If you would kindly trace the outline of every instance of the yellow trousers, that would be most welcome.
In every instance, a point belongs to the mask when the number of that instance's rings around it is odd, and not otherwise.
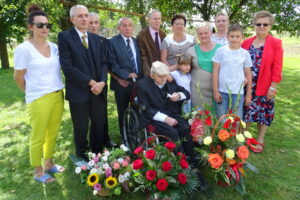
[[[30,120],[32,130],[31,134],[29,152],[31,165],[35,167],[38,166],[42,166],[42,156],[45,159],[51,159],[53,156],[55,143],[59,130],[62,118],[63,111],[64,107],[64,97],[63,92],[61,89],[60,91],[47,94],[43,96],[28,104],[27,107]]]

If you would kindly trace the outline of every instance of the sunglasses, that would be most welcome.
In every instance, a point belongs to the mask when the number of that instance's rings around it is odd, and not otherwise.
[[[256,23],[258,24],[254,24],[258,27],[263,27],[261,26],[266,27],[270,25],[271,24],[263,23]]]
[[[31,23],[32,25],[36,25],[37,28],[41,29],[45,27],[48,29],[50,29],[52,26],[52,24],[48,23],[43,23],[39,22],[37,23]]]

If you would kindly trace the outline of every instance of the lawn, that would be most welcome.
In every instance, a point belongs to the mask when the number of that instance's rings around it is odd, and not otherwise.
[[[8,70],[0,70],[0,165],[0,199],[32,200],[36,199],[71,200],[78,200],[101,199],[93,197],[91,193],[84,184],[81,184],[80,179],[74,172],[74,168],[69,158],[69,154],[74,152],[73,135],[68,105],[65,101],[65,110],[59,137],[58,137],[55,156],[57,163],[64,165],[67,169],[64,173],[56,176],[57,181],[54,183],[43,185],[33,180],[33,174],[29,163],[28,148],[30,129],[26,112],[26,107],[23,94],[19,91],[12,78],[13,74],[13,69]],[[251,172],[246,171],[246,184],[248,191],[248,195],[242,196],[231,188],[222,188],[209,181],[211,186],[211,193],[210,198],[200,193],[192,199],[222,199],[226,200],[237,199],[244,199],[255,200],[260,199],[293,200],[300,199],[300,96],[300,86],[299,82],[300,78],[300,58],[294,54],[294,48],[299,52],[299,39],[297,43],[298,47],[293,43],[288,40],[284,43],[286,51],[284,62],[283,78],[282,82],[279,86],[276,104],[276,115],[273,125],[269,128],[265,139],[266,147],[265,151],[261,154],[251,154],[250,162],[260,170],[259,174],[255,174]],[[112,92],[109,92],[109,129],[113,140],[118,142],[120,139],[117,126],[117,118],[116,108]],[[146,199],[142,194],[135,196],[129,194],[116,199]],[[251,132],[256,135],[255,129],[254,125]],[[293,47],[292,51],[289,47]]]

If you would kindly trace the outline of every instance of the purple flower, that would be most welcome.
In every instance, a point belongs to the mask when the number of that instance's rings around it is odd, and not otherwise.
[[[100,191],[102,189],[101,184],[97,183],[95,184],[94,184],[93,188],[94,186],[94,190]]]
[[[105,170],[106,177],[112,176],[112,170],[110,167],[106,169]]]
[[[93,160],[95,161],[96,164],[99,160],[100,159],[96,156],[96,158],[95,156]]]

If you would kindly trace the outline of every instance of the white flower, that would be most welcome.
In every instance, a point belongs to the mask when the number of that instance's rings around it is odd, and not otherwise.
[[[193,111],[192,113],[192,117],[193,116],[197,115],[198,112],[197,111]]]
[[[91,169],[90,174],[97,173],[97,169],[96,168],[92,168],[94,169]]]
[[[120,164],[122,164],[124,160],[123,158],[119,158],[117,159]]]
[[[244,134],[246,138],[252,138],[252,134],[248,131],[244,131]]]
[[[211,136],[208,136],[204,138],[203,142],[206,146],[207,145],[211,144],[212,140]]]
[[[95,165],[95,161],[93,160],[92,160],[88,162],[88,164],[91,168],[92,167]]]
[[[97,174],[99,174],[100,175],[104,173],[102,172],[104,172],[102,168],[98,168],[97,170]]]
[[[241,122],[240,122],[242,127],[245,128],[246,128],[246,124],[242,119]]]
[[[123,175],[119,175],[118,179],[120,183],[124,183],[125,181],[125,177]]]
[[[104,163],[103,166],[104,169],[106,169],[110,167],[108,163]]]
[[[122,149],[125,147],[127,147],[123,144],[121,144],[120,147]]]
[[[93,190],[93,195],[97,195],[98,191],[97,190]]]
[[[81,167],[76,167],[75,172],[77,174],[79,174],[81,171]]]
[[[120,147],[123,151],[127,152],[129,150],[128,147],[123,144],[121,144]]]
[[[94,153],[92,153],[92,158],[96,157],[96,154]]]
[[[232,124],[234,122],[234,118],[230,116],[230,117],[227,118],[231,121]]]
[[[129,178],[130,177],[130,173],[129,172],[125,172],[124,176],[125,178]]]
[[[107,157],[106,155],[101,158],[101,159],[106,162],[108,159],[108,155]]]
[[[104,154],[104,155],[108,157],[110,154],[110,152],[109,151],[105,151]]]
[[[228,149],[225,154],[227,155],[225,156],[229,159],[233,159],[235,155],[235,154],[234,150],[230,149]]]
[[[189,125],[192,125],[193,121],[193,119],[189,119],[188,121]]]
[[[243,134],[238,134],[237,133],[236,138],[238,141],[239,142],[244,142],[245,140],[245,138]]]

